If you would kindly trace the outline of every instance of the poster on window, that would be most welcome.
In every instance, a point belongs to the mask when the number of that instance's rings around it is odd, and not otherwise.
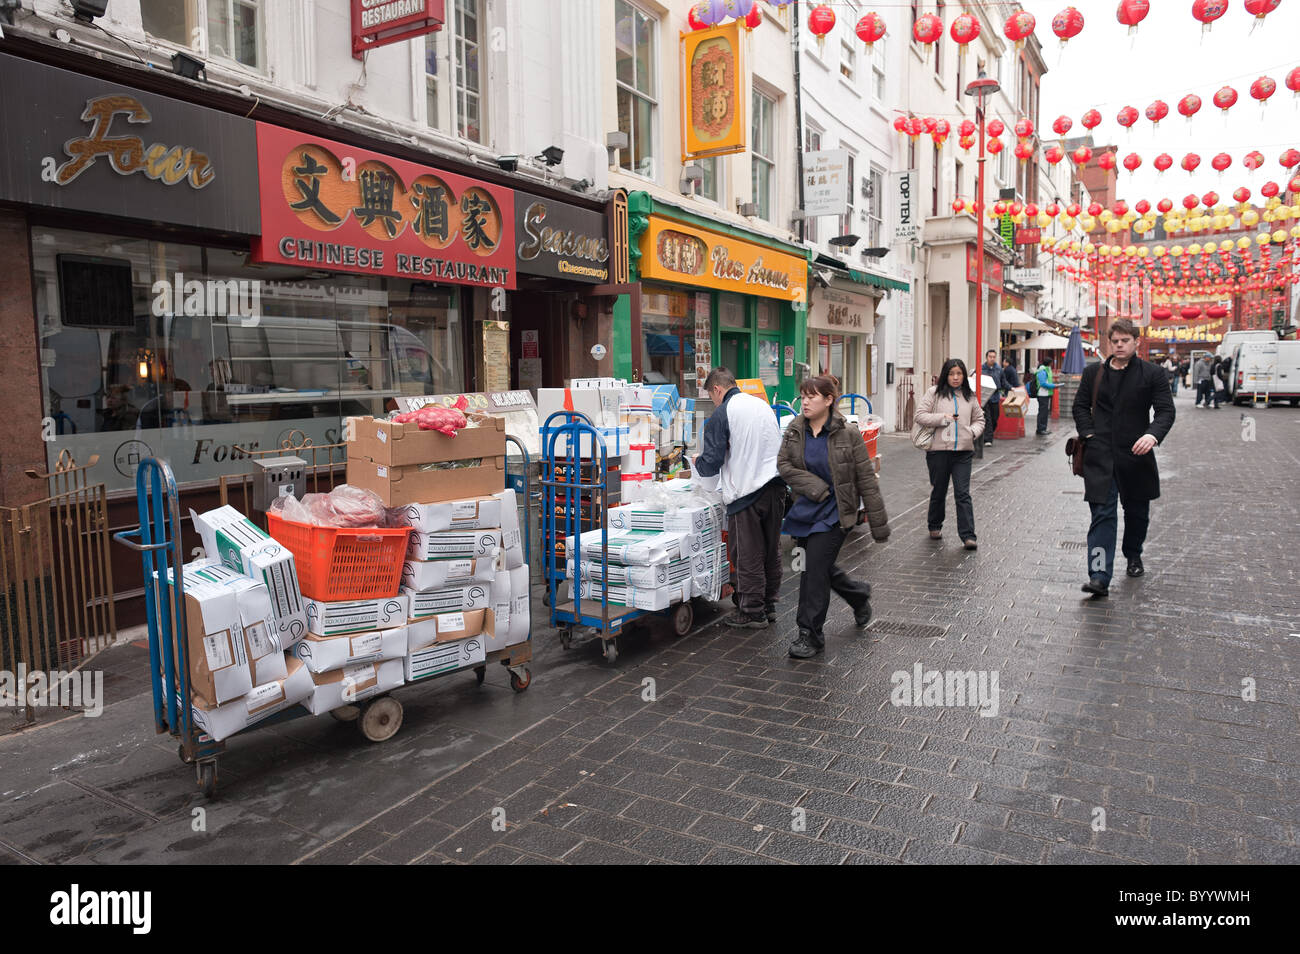
[[[711,350],[711,342],[712,332],[710,311],[711,305],[711,296],[706,293],[696,293],[694,297],[695,301],[695,375],[697,383],[697,390],[700,397],[706,397],[704,382],[713,365]]]
[[[759,378],[765,386],[774,387],[779,383],[780,371],[779,363],[780,359],[780,346],[778,341],[772,340],[760,340],[758,352],[759,358]]]
[[[734,20],[726,25],[683,35],[681,39],[684,104],[682,115],[684,159],[746,152],[746,119],[744,87],[745,73],[741,57],[740,22]]]

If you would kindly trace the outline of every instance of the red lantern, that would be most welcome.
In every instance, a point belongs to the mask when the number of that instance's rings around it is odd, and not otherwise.
[[[1163,306],[1157,306],[1152,308],[1151,313],[1152,318],[1156,320],[1167,320],[1171,318],[1173,314],[1170,308]]]
[[[1030,160],[1034,154],[1034,148],[1026,142],[1018,142],[1014,149],[1014,153],[1017,159],[1023,164]]]
[[[1120,23],[1129,27],[1130,35],[1135,32],[1139,23],[1148,15],[1150,7],[1149,0],[1121,0],[1117,10],[1117,18]]]
[[[1044,156],[1051,165],[1055,165],[1062,161],[1065,155],[1064,150],[1060,145],[1053,145],[1046,148],[1044,152]]]
[[[750,32],[761,24],[762,20],[761,10],[756,3],[745,16],[742,22],[746,30]]]
[[[1231,166],[1232,162],[1231,156],[1226,153],[1220,153],[1213,157],[1211,161],[1211,166],[1217,171],[1221,173]]]
[[[1281,0],[1245,0],[1245,9],[1259,20],[1263,20],[1267,15],[1279,6]]]
[[[960,124],[958,129],[959,135],[964,137],[973,136],[976,131],[976,126],[974,122],[970,120],[963,120]]]
[[[1190,121],[1193,116],[1199,111],[1202,105],[1202,101],[1200,97],[1194,94],[1188,94],[1179,101],[1177,108],[1179,112]]]
[[[1116,167],[1116,162],[1115,153],[1111,152],[1104,152],[1098,159],[1097,163],[1099,167],[1106,171],[1113,171]]]
[[[999,119],[994,119],[988,123],[987,130],[990,135],[994,137],[1000,137],[1005,130],[1005,124]]]
[[[1006,202],[1000,200],[995,202],[993,208],[993,212],[998,216],[1006,215],[1008,210]]]
[[[1190,173],[1194,173],[1201,161],[1199,155],[1192,153],[1188,153],[1183,158],[1180,164],[1182,168]]]
[[[942,37],[943,29],[943,21],[935,14],[926,14],[919,17],[913,27],[913,36],[916,41],[928,47],[935,43]]]
[[[1084,127],[1090,130],[1099,125],[1102,120],[1101,114],[1096,109],[1090,109],[1081,117],[1081,122]]]
[[[1027,203],[1024,207],[1024,212],[1027,216],[1036,218],[1039,213],[1039,207],[1033,203]]]
[[[1156,100],[1146,108],[1145,115],[1154,125],[1158,126],[1159,122],[1167,116],[1169,112],[1168,104],[1161,100]]]
[[[1151,205],[1148,200],[1143,199],[1136,202],[1134,208],[1139,214],[1144,216],[1151,210]]]
[[[945,119],[937,119],[931,132],[936,144],[940,144],[947,139],[951,132],[951,124]]]
[[[910,138],[914,140],[918,139],[924,131],[924,121],[918,117],[911,117],[907,122],[907,133]]]
[[[1185,209],[1189,211],[1196,209],[1199,204],[1199,198],[1193,194],[1189,194],[1183,198],[1182,203]]]
[[[1214,94],[1213,103],[1225,113],[1237,102],[1238,96],[1237,92],[1232,86],[1224,86]]]
[[[1250,87],[1250,95],[1254,98],[1262,103],[1271,97],[1276,90],[1276,82],[1271,78],[1267,76],[1261,76],[1254,81]]]
[[[1052,30],[1061,40],[1063,45],[1080,33],[1084,25],[1084,17],[1075,7],[1069,6],[1054,16],[1052,23]]]
[[[1131,106],[1124,106],[1117,115],[1117,122],[1122,126],[1126,128],[1130,127],[1136,122],[1139,117],[1137,109]]]
[[[1300,67],[1295,67],[1287,75],[1285,81],[1287,88],[1294,92],[1300,98]]]
[[[1157,204],[1158,211],[1164,214],[1166,214],[1173,209],[1173,202],[1167,198],[1162,198]]]
[[[997,155],[1003,150],[1003,144],[1000,139],[995,137],[989,139],[987,146],[987,150],[990,154]]]
[[[964,135],[959,138],[959,144],[963,150],[969,151],[974,145],[974,136],[966,136]]]
[[[1221,17],[1226,13],[1228,6],[1228,0],[1194,0],[1192,8],[1192,14],[1194,18],[1203,24],[1203,32],[1207,32],[1214,21]]]
[[[961,213],[965,207],[964,201],[960,199],[955,199],[952,204],[952,209],[954,213]]]
[[[1200,316],[1201,312],[1201,307],[1189,305],[1181,308],[1179,313],[1182,318],[1186,320],[1192,320]]]
[[[1053,123],[1053,131],[1063,138],[1072,127],[1073,123],[1069,116],[1061,115]]]
[[[1055,218],[1060,212],[1060,206],[1056,203],[1049,203],[1043,211],[1051,218]]]
[[[901,134],[906,134],[907,128],[907,118],[900,116],[894,119],[893,124],[894,129]]]
[[[1166,153],[1162,153],[1156,157],[1153,163],[1159,172],[1167,171],[1172,166],[1173,162],[1172,157]]]
[[[858,22],[855,29],[856,35],[866,44],[868,51],[872,50],[873,44],[883,38],[886,34],[886,24],[884,18],[877,13],[871,12],[864,15]]]
[[[933,117],[926,117],[922,120],[923,124],[923,128],[926,133],[933,133],[936,125],[937,120]]]
[[[1300,151],[1292,148],[1286,150],[1281,156],[1279,161],[1284,168],[1290,169],[1300,163]]]
[[[1004,25],[1004,35],[1015,44],[1017,49],[1022,48],[1026,39],[1034,32],[1036,21],[1033,15],[1024,11],[1019,11],[1009,16]]]
[[[1101,215],[1103,208],[1100,203],[1094,202],[1088,206],[1087,211],[1089,215],[1095,218]]]
[[[978,38],[980,34],[980,25],[977,17],[969,13],[964,13],[955,17],[950,27],[950,36],[958,46],[963,47]]]
[[[1126,202],[1122,200],[1117,200],[1112,207],[1113,213],[1117,216],[1122,217],[1128,213],[1129,208]]]
[[[1247,169],[1254,171],[1262,167],[1265,160],[1263,154],[1257,151],[1252,151],[1243,158],[1243,163]]]
[[[696,15],[694,5],[688,11],[687,20],[688,18],[688,24],[693,31],[708,29],[709,25],[700,21]]]
[[[1300,175],[1293,177],[1288,184],[1288,190],[1293,193],[1300,193]]]
[[[1142,159],[1135,153],[1130,153],[1123,159],[1123,164],[1127,171],[1131,173],[1135,172],[1142,164]]]
[[[1227,316],[1228,310],[1225,306],[1216,304],[1206,309],[1206,317],[1213,319],[1219,319]]]
[[[1210,191],[1205,194],[1202,198],[1202,203],[1207,209],[1211,209],[1217,206],[1220,197],[1216,192]]]
[[[1017,201],[1013,201],[1008,205],[1007,212],[1013,217],[1019,216],[1023,212],[1024,208],[1022,204]]]
[[[1080,146],[1073,152],[1072,157],[1075,163],[1080,166],[1086,165],[1091,159],[1093,154],[1092,149],[1086,146]]]
[[[1072,203],[1066,206],[1066,215],[1071,218],[1078,218],[1081,212],[1081,207],[1076,203]]]
[[[1018,119],[1014,126],[1014,131],[1017,137],[1021,139],[1026,139],[1030,137],[1034,134],[1034,125],[1032,121],[1026,118]]]
[[[832,8],[825,4],[819,4],[810,11],[808,18],[808,26],[811,33],[815,36],[820,50],[824,44],[825,36],[834,28],[836,21],[836,16]]]
[[[1251,191],[1245,187],[1238,187],[1233,194],[1234,200],[1239,203],[1245,203],[1250,199]]]

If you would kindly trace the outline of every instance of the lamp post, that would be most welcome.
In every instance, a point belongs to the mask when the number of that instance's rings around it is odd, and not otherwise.
[[[1000,91],[1000,84],[995,80],[987,77],[985,71],[981,68],[976,79],[966,86],[965,94],[975,97],[979,142],[977,181],[977,194],[978,212],[976,217],[978,248],[976,287],[977,296],[976,301],[975,359],[972,366],[976,369],[976,389],[977,399],[981,400],[980,387],[982,353],[982,335],[984,320],[984,284],[985,254],[984,225],[984,172],[986,157],[985,122],[985,98]],[[982,442],[977,441],[976,453],[982,456]]]

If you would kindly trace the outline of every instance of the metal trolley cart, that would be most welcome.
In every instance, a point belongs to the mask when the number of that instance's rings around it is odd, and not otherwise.
[[[207,798],[215,797],[218,757],[227,744],[213,739],[195,724],[191,701],[193,697],[186,634],[187,626],[183,579],[185,556],[183,551],[177,487],[169,463],[151,456],[140,463],[136,475],[139,527],[114,534],[115,540],[141,554],[149,638],[150,668],[156,732],[177,738],[180,761],[195,765],[197,785]],[[389,739],[402,727],[403,707],[388,691],[330,711],[331,716],[342,722],[355,721],[364,737],[376,743]],[[485,679],[487,664],[496,661],[509,668],[511,687],[521,693],[531,683],[532,629],[531,625],[524,641],[487,654],[483,663],[472,668],[480,685]],[[523,457],[522,477],[507,475],[508,482],[525,498],[525,553],[530,552],[531,501],[528,488],[529,460],[527,452],[515,438],[506,437],[517,445]],[[242,734],[311,714],[302,705],[292,705],[234,734]],[[421,677],[414,682],[427,682],[440,676],[468,671],[469,666]]]
[[[588,417],[580,412],[558,411],[549,416],[542,426],[542,527],[544,546],[544,571],[552,624],[559,632],[562,646],[567,649],[575,645],[574,629],[585,628],[591,630],[582,643],[600,640],[606,661],[612,663],[618,658],[618,637],[626,624],[639,618],[655,616],[668,619],[676,636],[688,634],[694,621],[694,607],[689,599],[662,610],[645,610],[609,604],[607,579],[608,557],[608,468],[603,439]],[[570,599],[558,603],[557,587],[567,579],[564,556],[556,549],[566,537],[599,531],[601,536],[601,599],[583,599],[575,578]],[[580,456],[584,446],[592,449],[588,461]],[[581,556],[581,550],[572,555],[576,565]],[[565,448],[557,455],[556,446]]]

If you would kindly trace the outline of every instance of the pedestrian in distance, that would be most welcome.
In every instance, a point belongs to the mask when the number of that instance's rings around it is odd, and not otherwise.
[[[1167,356],[1162,366],[1164,369],[1168,378],[1172,396],[1176,396],[1178,387],[1178,374],[1179,366],[1173,361],[1171,356]]]
[[[1013,390],[1022,386],[1017,370],[1011,357],[1005,355],[1002,360],[1002,379],[1004,393],[1008,393]]]
[[[1195,406],[1209,408],[1211,404],[1213,389],[1213,378],[1212,374],[1213,364],[1212,355],[1207,352],[1201,355],[1196,362],[1193,371],[1193,376],[1196,387],[1196,401]]]
[[[781,445],[781,431],[771,407],[758,397],[740,392],[734,374],[724,367],[713,368],[705,380],[705,388],[715,406],[703,429],[700,454],[695,459],[694,472],[705,478],[718,478],[718,488],[727,510],[729,551],[736,565],[737,610],[725,620],[728,625],[762,629],[775,619],[782,573],[780,549],[781,524],[784,513],[785,485],[777,473],[777,458]]]
[[[823,651],[825,643],[823,629],[832,590],[846,601],[854,611],[856,626],[864,629],[872,618],[870,583],[849,577],[835,562],[844,542],[855,527],[868,520],[873,540],[882,541],[889,537],[887,515],[875,471],[858,426],[848,422],[835,406],[839,392],[832,376],[819,376],[804,380],[800,386],[801,412],[786,428],[778,459],[779,475],[789,486],[795,500],[785,518],[783,532],[795,538],[805,555],[805,568],[801,577],[797,616],[798,636],[788,650],[790,657],[807,659]]]
[[[1174,402],[1163,370],[1136,356],[1138,328],[1131,320],[1122,318],[1112,322],[1107,333],[1111,356],[1083,374],[1072,410],[1078,433],[1084,440],[1085,498],[1091,508],[1091,521],[1087,538],[1088,582],[1081,588],[1095,598],[1108,595],[1113,569],[1118,523],[1118,506],[1122,501],[1125,525],[1122,544],[1129,577],[1141,577],[1145,571],[1141,557],[1149,523],[1150,501],[1160,496],[1159,475],[1154,448],[1165,439],[1175,420]]]
[[[1030,396],[1037,398],[1038,404],[1036,435],[1045,436],[1051,433],[1048,429],[1052,405],[1053,393],[1059,386],[1053,379],[1051,361],[1045,354],[1040,360],[1033,381],[1034,387]]]
[[[989,394],[983,395],[985,399],[984,408],[986,423],[983,437],[985,446],[992,446],[999,416],[1001,397],[1005,390],[1001,369],[997,362],[996,352],[990,349],[986,352],[984,364],[980,367],[981,375],[989,377],[993,382],[993,388]],[[984,384],[980,381],[981,390]]]
[[[914,418],[918,426],[934,429],[933,437],[926,454],[931,490],[928,513],[929,534],[932,539],[941,539],[949,481],[953,485],[959,536],[967,550],[977,549],[972,499],[969,490],[974,444],[985,430],[984,413],[970,387],[965,365],[961,359],[951,358],[943,365],[937,383],[928,390],[919,402]]]

